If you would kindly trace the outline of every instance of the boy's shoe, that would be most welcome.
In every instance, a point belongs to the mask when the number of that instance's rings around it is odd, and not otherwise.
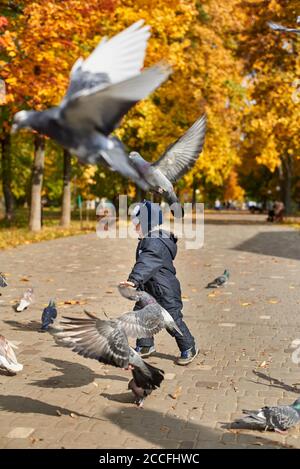
[[[193,347],[185,351],[183,351],[181,352],[181,356],[176,359],[176,364],[184,366],[192,362],[199,352],[198,348],[196,348],[196,346]]]
[[[135,349],[135,350],[142,358],[146,358],[152,355],[156,350],[154,346],[146,347],[137,346]]]

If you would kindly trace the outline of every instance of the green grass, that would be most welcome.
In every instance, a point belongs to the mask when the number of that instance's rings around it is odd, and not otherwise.
[[[4,219],[0,220],[0,250],[15,247],[21,245],[28,244],[64,237],[94,232],[96,229],[95,213],[89,213],[88,220],[84,211],[83,216],[83,220],[79,221],[79,212],[77,211],[72,214],[72,220],[70,228],[63,228],[59,225],[60,219],[60,210],[54,208],[48,209],[48,208],[43,210],[43,226],[41,231],[37,233],[33,233],[28,229],[29,211],[26,209],[17,209],[15,213],[15,217],[13,221],[9,222]]]

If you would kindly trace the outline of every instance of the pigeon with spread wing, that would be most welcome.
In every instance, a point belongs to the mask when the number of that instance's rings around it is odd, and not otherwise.
[[[158,160],[153,163],[147,161],[137,152],[130,152],[129,159],[141,177],[149,187],[150,190],[162,194],[170,204],[179,202],[173,187],[173,183],[177,181],[189,171],[195,164],[202,150],[204,144],[206,129],[206,116],[202,115],[183,135],[167,148],[165,152]]]
[[[133,332],[134,328],[125,326],[121,318],[114,320],[102,320],[93,314],[85,311],[86,318],[79,318],[63,317],[63,321],[60,322],[62,328],[53,334],[58,342],[71,348],[75,352],[87,358],[95,359],[103,363],[122,368],[129,369],[132,371],[133,378],[128,385],[135,397],[138,406],[142,406],[145,398],[155,389],[159,387],[164,378],[164,371],[145,362],[135,350],[129,346],[126,330]],[[148,325],[143,325],[146,329]],[[135,330],[138,332],[138,326]]]
[[[61,103],[57,106],[44,111],[20,111],[15,114],[12,129],[12,133],[22,128],[30,128],[53,139],[78,157],[81,162],[88,164],[94,164],[101,163],[131,179],[146,190],[148,186],[142,182],[134,166],[128,164],[128,156],[121,142],[115,137],[108,137],[119,125],[122,118],[137,102],[145,98],[170,76],[171,70],[167,64],[160,63],[146,69],[142,70],[147,42],[150,36],[150,27],[140,20],[110,39],[104,38],[92,53],[86,60],[79,58],[74,65],[71,71],[69,87]]]

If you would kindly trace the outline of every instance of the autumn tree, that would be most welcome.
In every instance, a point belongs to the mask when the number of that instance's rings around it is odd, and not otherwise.
[[[19,109],[30,109],[41,110],[58,104],[65,92],[68,82],[70,69],[77,58],[81,55],[86,55],[90,48],[89,43],[100,35],[100,20],[103,15],[108,15],[114,5],[113,0],[90,0],[84,3],[77,0],[58,1],[24,0],[14,15],[9,20],[9,27],[1,39],[1,46],[5,52],[5,56],[1,63],[2,68],[1,72],[7,86],[9,99],[7,102],[9,113],[6,123],[9,131],[12,115]],[[41,190],[34,186],[32,190],[32,211],[30,219],[30,227],[34,226],[36,231],[41,228]],[[35,159],[41,157],[45,143],[42,138],[35,138]],[[42,167],[39,163],[34,163],[32,182],[37,182],[37,176],[40,172]]]
[[[297,18],[299,1],[273,0],[250,0],[241,3],[241,7],[246,13],[244,30],[240,37],[239,54],[243,59],[245,70],[245,80],[247,84],[248,99],[242,122],[243,141],[241,147],[241,156],[249,170],[255,171],[255,165],[263,165],[269,172],[272,178],[267,178],[261,183],[266,187],[269,179],[276,179],[282,188],[281,195],[285,203],[287,213],[291,213],[293,193],[296,188],[300,175],[299,170],[300,148],[299,136],[300,128],[300,105],[299,95],[300,73],[300,42],[298,36],[279,33],[271,30],[267,25],[267,21],[273,21],[292,26]]]

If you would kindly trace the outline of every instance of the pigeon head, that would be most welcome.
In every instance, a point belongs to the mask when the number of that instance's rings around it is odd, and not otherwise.
[[[145,160],[144,161],[143,157],[137,152],[134,151],[129,153],[129,158],[132,163],[139,172],[139,169],[142,173],[148,169],[151,164]]]
[[[296,410],[300,411],[300,398],[298,398],[292,405]]]
[[[36,113],[33,111],[27,111],[24,110],[17,112],[14,116],[13,122],[11,130],[11,133],[15,133],[21,129],[24,128],[31,128],[31,117]]]
[[[141,155],[137,152],[135,151],[133,151],[129,153],[129,158],[134,162],[143,162],[145,161]]]
[[[54,299],[50,299],[48,307],[56,307],[55,300]]]

